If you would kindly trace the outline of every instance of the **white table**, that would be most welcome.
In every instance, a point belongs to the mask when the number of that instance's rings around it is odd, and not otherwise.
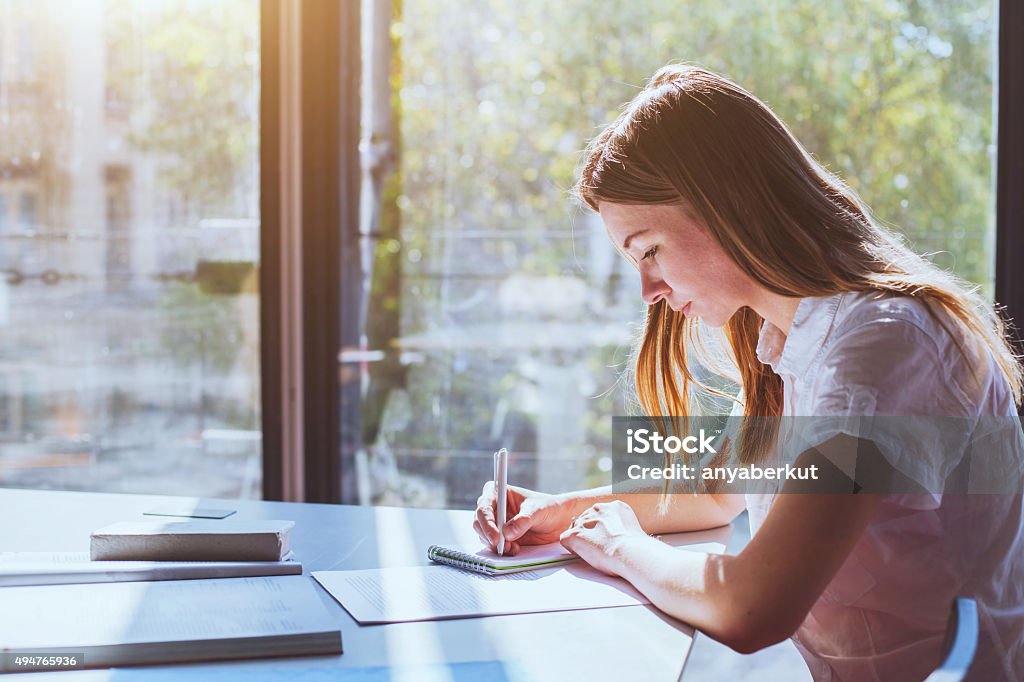
[[[472,661],[500,661],[505,666],[505,679],[570,680],[678,680],[694,640],[694,630],[649,606],[640,606],[360,627],[327,593],[318,587],[322,600],[342,631],[344,654],[340,656],[253,660],[147,669],[158,679],[168,679],[168,671],[177,671],[183,680],[217,672],[224,677],[247,674],[262,680],[260,672],[281,671],[280,679],[294,679],[299,670],[389,666],[399,671],[441,672],[434,679],[459,679],[444,672],[443,666]],[[158,496],[0,489],[0,548],[9,551],[87,551],[90,531],[119,520],[156,520],[141,513],[159,507],[190,505],[237,510],[236,519],[284,519],[296,521],[291,544],[307,575],[315,570],[352,569],[426,564],[426,549],[430,544],[476,542],[470,511],[459,511],[206,499]],[[119,675],[106,671],[45,673],[5,676],[5,681],[59,679],[68,682],[145,679],[123,669]],[[729,529],[718,529],[723,542]],[[409,679],[425,679],[413,673]]]

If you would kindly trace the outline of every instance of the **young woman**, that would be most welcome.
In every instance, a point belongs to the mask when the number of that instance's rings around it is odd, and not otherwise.
[[[685,495],[616,494],[606,489],[551,495],[513,487],[509,492],[505,552],[516,553],[521,545],[558,541],[601,570],[627,579],[661,609],[744,653],[793,637],[816,680],[919,680],[939,665],[952,602],[958,595],[976,599],[982,626],[972,679],[1017,679],[1024,669],[1024,530],[1020,489],[1020,426],[1015,417],[1023,376],[992,307],[878,226],[851,190],[812,158],[768,107],[738,85],[703,69],[674,65],[662,68],[616,120],[590,144],[576,190],[583,203],[599,213],[614,244],[640,272],[648,323],[637,353],[636,382],[641,404],[650,415],[692,415],[706,387],[690,372],[704,346],[697,323],[723,331],[724,348],[738,372],[742,415],[765,417],[951,417],[972,433],[980,418],[999,418],[1003,431],[987,430],[985,443],[1003,448],[1000,495],[951,495],[941,484],[959,467],[964,448],[944,447],[948,439],[930,436],[938,447],[923,447],[905,421],[876,426],[870,437],[837,427],[821,435],[802,460],[838,462],[845,452],[870,452],[889,475],[915,481],[919,487],[891,494],[717,494]],[[753,539],[737,556],[676,551],[648,535],[720,526],[748,509]],[[747,420],[734,440],[737,462],[756,465],[781,446],[779,430],[755,428]],[[490,547],[497,543],[493,484],[486,485],[473,527]]]

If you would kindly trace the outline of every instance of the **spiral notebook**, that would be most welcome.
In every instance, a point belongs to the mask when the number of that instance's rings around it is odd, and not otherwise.
[[[522,547],[516,556],[500,556],[491,549],[468,545],[448,547],[434,544],[428,548],[428,558],[435,562],[490,575],[499,575],[550,567],[576,560],[578,556],[568,551],[558,543]]]

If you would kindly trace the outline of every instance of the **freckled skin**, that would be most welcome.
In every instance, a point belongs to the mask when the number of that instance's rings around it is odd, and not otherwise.
[[[604,202],[599,205],[599,212],[611,240],[618,250],[639,269],[642,283],[642,298],[649,306],[664,298],[673,309],[679,311],[691,302],[689,314],[698,316],[702,322],[712,327],[722,327],[740,307],[749,306],[787,332],[798,300],[772,294],[757,284],[733,262],[700,222],[679,205],[627,205]],[[634,235],[625,251],[622,246],[630,235]]]
[[[679,205],[624,205],[605,202],[600,205],[600,214],[612,241],[620,251],[628,236],[637,233],[623,254],[639,268],[642,284],[642,298],[649,306],[663,299],[677,312],[692,301],[689,314],[698,316],[708,325],[719,327],[751,296],[752,283],[729,258],[703,227]]]

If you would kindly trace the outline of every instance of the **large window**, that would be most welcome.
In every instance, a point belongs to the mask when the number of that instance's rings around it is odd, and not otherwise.
[[[554,491],[607,482],[610,415],[629,413],[631,386],[620,380],[642,311],[636,274],[614,252],[598,219],[576,210],[567,195],[582,146],[659,66],[675,59],[698,63],[728,75],[769,103],[820,161],[846,178],[884,222],[907,235],[914,247],[991,293],[993,280],[993,78],[994,6],[991,0],[960,2],[873,0],[869,2],[660,0],[626,3],[430,0],[364,0],[363,244],[367,274],[365,320],[366,350],[348,359],[363,370],[363,447],[357,456],[361,499],[384,503],[441,506],[469,506],[490,474],[490,453],[501,445],[511,449],[513,482]]]
[[[629,350],[643,313],[635,272],[615,254],[597,217],[578,210],[567,195],[583,145],[660,66],[674,59],[698,63],[730,76],[771,104],[816,157],[848,180],[883,221],[907,235],[915,248],[993,293],[994,2],[750,0],[640,0],[630,3],[463,0],[361,0],[362,30],[347,18],[357,5],[323,0],[262,4],[268,14],[296,15],[306,34],[328,35],[338,52],[362,42],[361,143],[357,151],[325,124],[337,108],[342,127],[352,121],[354,85],[328,99],[313,88],[354,67],[315,39],[292,46],[308,63],[275,60],[264,74],[265,109],[281,115],[263,129],[276,144],[260,153],[260,24],[261,0],[0,0],[0,485],[242,496],[260,494],[262,443],[259,299],[261,225],[286,248],[266,250],[264,306],[275,327],[263,355],[266,374],[268,489],[294,491],[346,471],[344,500],[446,507],[470,505],[490,472],[490,452],[503,445],[513,452],[513,482],[554,491],[606,481],[611,415],[630,413]],[[339,234],[344,258],[359,250],[361,267],[339,266],[342,312],[341,342],[319,335],[327,274]],[[301,179],[296,225],[278,224],[277,210],[260,217],[261,168],[264,186]],[[348,164],[356,153],[363,167],[358,229],[345,217],[332,233],[337,206],[352,209]],[[341,415],[319,387],[334,382],[329,363],[340,344]],[[344,425],[341,467],[323,457],[336,421]],[[295,338],[279,333],[288,322],[289,286],[299,301]],[[317,33],[317,17],[339,13],[348,22]],[[299,148],[304,176],[290,176],[289,145]],[[296,357],[298,384],[277,381]],[[281,423],[299,434],[282,447]],[[283,216],[297,206],[273,197]]]
[[[259,257],[258,171],[259,7],[257,0],[3,0],[0,4],[0,485],[221,496],[259,496],[261,477],[257,268]]]

